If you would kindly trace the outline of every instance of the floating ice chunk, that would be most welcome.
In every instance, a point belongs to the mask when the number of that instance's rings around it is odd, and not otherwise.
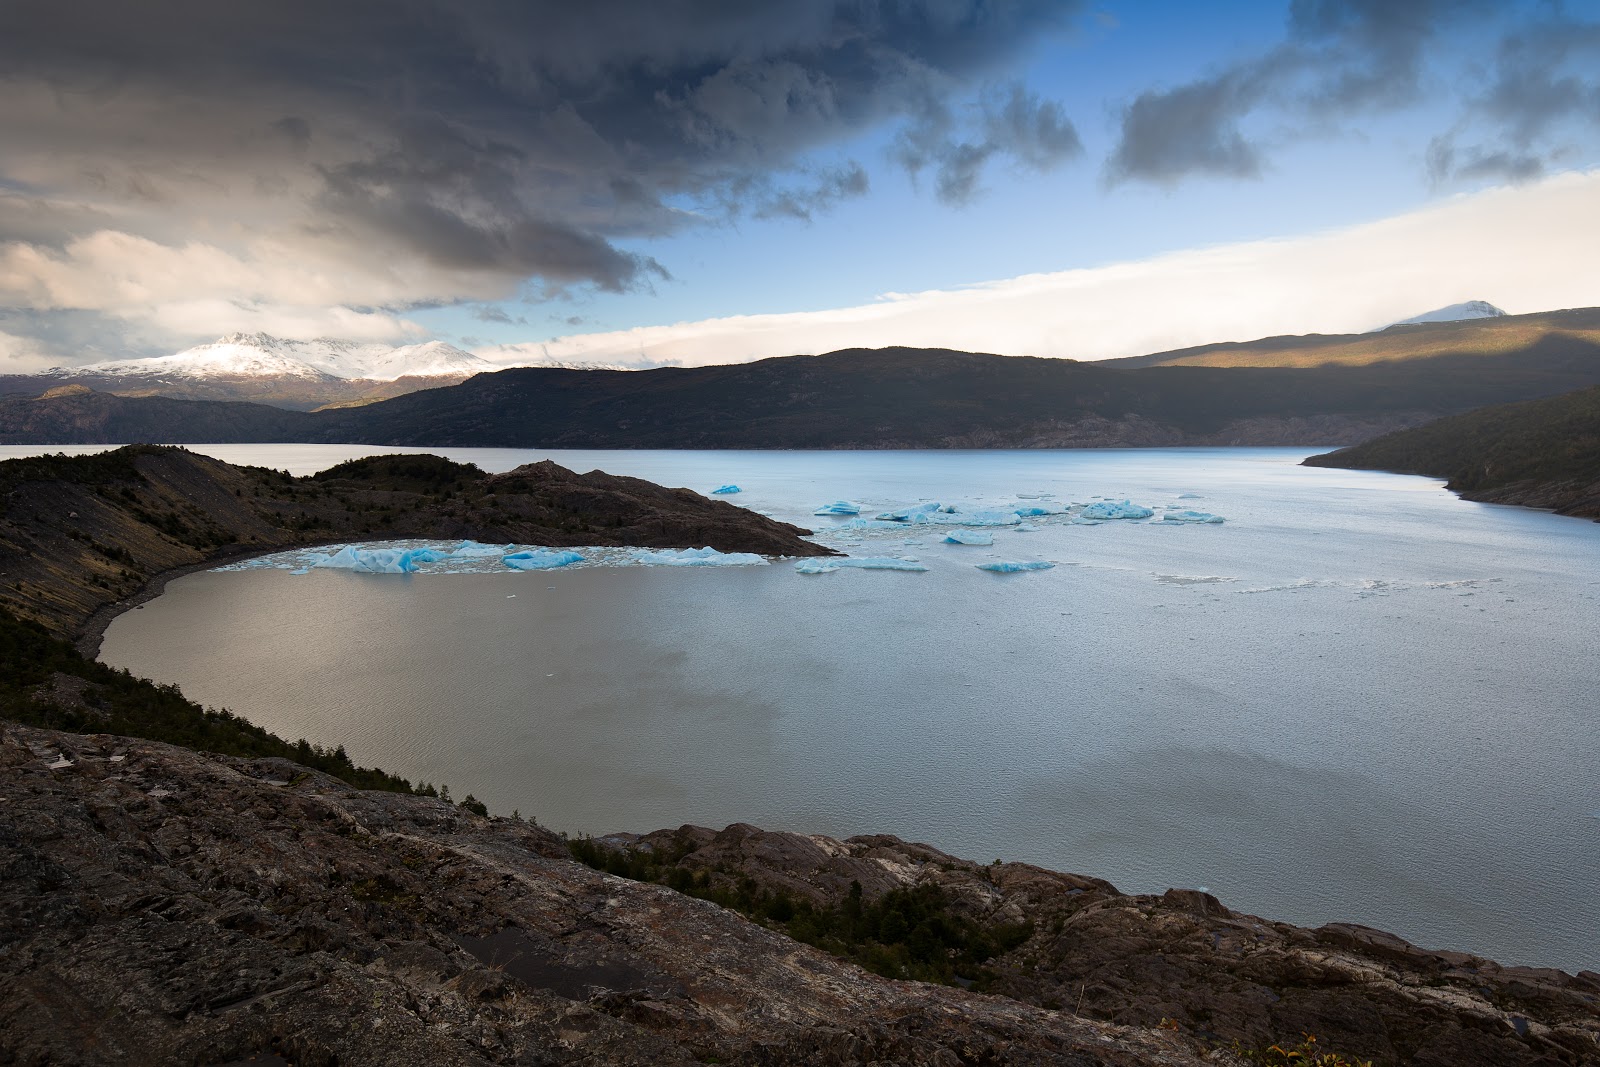
[[[1038,532],[1040,527],[1031,523],[1020,523],[1013,528],[1013,532],[1025,533],[1028,532]]]
[[[1012,573],[1045,570],[1055,568],[1055,563],[1047,561],[996,561],[976,565],[978,569],[998,573]]]
[[[303,575],[309,573],[310,568],[312,567],[308,566],[290,570],[291,575]]]
[[[995,527],[1000,526],[1015,526],[1021,521],[1017,513],[1011,511],[983,510],[962,515],[958,521],[961,526]]]
[[[710,491],[715,495],[727,495],[736,494],[742,492],[741,487],[735,484],[724,484]]]
[[[1138,505],[1133,505],[1128,499],[1120,502],[1104,501],[1088,504],[1078,516],[1085,519],[1144,519],[1152,517],[1154,513],[1152,509]]]
[[[457,559],[484,558],[502,556],[515,546],[510,545],[500,546],[483,544],[472,540],[465,540],[458,547],[450,552],[451,557]]]
[[[1071,520],[1072,524],[1079,525],[1093,526],[1102,524],[1102,520],[1096,519],[1087,519],[1077,516]]]
[[[1167,510],[1163,515],[1161,521],[1165,523],[1198,523],[1219,524],[1224,522],[1223,518],[1214,514],[1187,509]]]
[[[904,527],[905,523],[880,519],[858,518],[846,520],[826,529],[822,532],[834,530],[846,530],[899,529]]]
[[[341,569],[367,573],[411,573],[416,570],[415,551],[410,549],[364,549],[348,544],[334,554],[312,564],[313,568]]]
[[[733,566],[764,565],[769,561],[757,553],[723,553],[709,547],[695,549],[642,551],[636,557],[637,562],[645,565],[660,566]]]
[[[978,546],[992,546],[994,542],[992,533],[960,529],[949,531],[942,540],[942,543]]]
[[[1183,500],[1196,499],[1204,499],[1200,494],[1190,493],[1183,493],[1178,495],[1177,499]]]
[[[861,510],[860,505],[848,501],[841,500],[821,506],[812,513],[817,516],[834,515],[858,515]]]
[[[1013,513],[1021,517],[1036,517],[1060,514],[1066,510],[1062,506],[1045,502],[1039,503],[1022,504],[1012,509]]]
[[[436,563],[452,559],[452,552],[431,548],[413,549],[412,561],[419,564],[426,563]]]
[[[815,575],[831,573],[841,569],[884,570],[910,572],[924,572],[929,569],[919,561],[897,558],[879,557],[833,557],[804,559],[797,562],[795,568],[797,573],[805,575]]]
[[[567,550],[534,549],[505,555],[503,561],[505,565],[516,570],[529,571],[554,569],[583,561],[585,557],[578,552]]]
[[[931,516],[941,511],[941,505],[936,502],[926,502],[879,514],[874,517],[879,520],[890,521],[902,523],[915,522],[930,522]]]

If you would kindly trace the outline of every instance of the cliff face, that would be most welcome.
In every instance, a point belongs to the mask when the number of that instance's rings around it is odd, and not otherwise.
[[[307,478],[229,464],[172,447],[131,446],[100,455],[43,457],[0,463],[0,605],[62,633],[77,633],[98,611],[141,592],[155,576],[180,568],[280,547],[351,539],[436,538],[562,546],[593,544],[683,548],[702,547],[796,557],[832,554],[800,536],[806,531],[691,491],[597,472],[580,475],[546,461],[497,475],[430,456],[388,456],[355,461]]]
[[[267,1052],[307,1065],[596,1064],[956,1064],[1197,1065],[1199,1047],[1178,1033],[1121,1027],[959,989],[882,980],[716,907],[669,890],[609,876],[567,860],[559,838],[519,821],[484,819],[439,800],[362,791],[283,761],[217,758],[155,743],[0,726],[0,1059],[23,1064],[220,1064]]]

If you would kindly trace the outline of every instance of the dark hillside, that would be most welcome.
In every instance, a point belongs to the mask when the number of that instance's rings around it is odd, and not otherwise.
[[[1304,461],[1307,465],[1415,473],[1448,479],[1446,487],[1471,500],[1549,508],[1563,514],[1600,519],[1600,388],[1589,388],[1557,397],[1489,407],[1434,422]]]

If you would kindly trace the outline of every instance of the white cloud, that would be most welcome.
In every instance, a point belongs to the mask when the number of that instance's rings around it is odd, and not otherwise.
[[[1600,304],[1600,276],[1594,265],[1600,242],[1600,171],[1566,173],[1538,183],[1458,196],[1404,215],[1320,234],[1175,252],[1139,261],[989,282],[961,289],[887,295],[876,303],[827,311],[740,316],[478,349],[478,354],[504,364],[707,365],[845,348],[902,345],[1082,359],[1099,359],[1282,334],[1359,332],[1452,303],[1483,298],[1514,314]]]

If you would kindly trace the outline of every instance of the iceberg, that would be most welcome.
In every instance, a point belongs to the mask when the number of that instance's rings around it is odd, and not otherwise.
[[[861,510],[860,506],[848,501],[841,500],[821,506],[812,513],[817,516],[836,515],[858,515]]]
[[[1009,561],[998,561],[975,565],[978,569],[998,573],[1012,573],[1045,570],[1055,568],[1055,563],[1047,561],[1027,561],[1023,562]]]
[[[1138,505],[1133,505],[1128,499],[1120,502],[1104,501],[1089,504],[1082,511],[1079,517],[1085,519],[1144,519],[1152,517],[1154,513],[1152,509]]]
[[[1225,522],[1222,517],[1214,514],[1187,509],[1169,510],[1163,514],[1161,521],[1165,523],[1198,523],[1219,524]]]
[[[348,544],[335,553],[310,565],[314,568],[339,569],[368,573],[411,573],[416,571],[415,551],[408,549],[364,549]]]
[[[1020,523],[1013,528],[1013,532],[1038,532],[1040,527],[1031,523]]]
[[[736,494],[742,492],[741,487],[735,484],[725,484],[710,491],[714,495],[727,495]]]
[[[917,561],[898,558],[876,557],[834,557],[798,560],[795,567],[797,573],[805,575],[815,575],[831,573],[841,569],[884,570],[908,572],[925,572],[929,568]]]
[[[768,561],[765,557],[755,553],[722,553],[708,546],[696,549],[685,549],[645,550],[637,554],[635,561],[643,565],[662,566],[732,566],[765,565]]]
[[[1012,510],[1015,515],[1026,518],[1060,514],[1065,510],[1062,506],[1046,503],[1019,505]]]
[[[942,539],[942,543],[979,546],[992,546],[994,542],[992,533],[958,529],[950,532]]]
[[[565,550],[535,549],[508,554],[503,557],[504,564],[513,569],[527,571],[554,569],[583,561],[585,557],[576,551]]]
[[[413,563],[434,563],[448,560],[453,557],[450,552],[432,548],[413,549],[412,558]]]

